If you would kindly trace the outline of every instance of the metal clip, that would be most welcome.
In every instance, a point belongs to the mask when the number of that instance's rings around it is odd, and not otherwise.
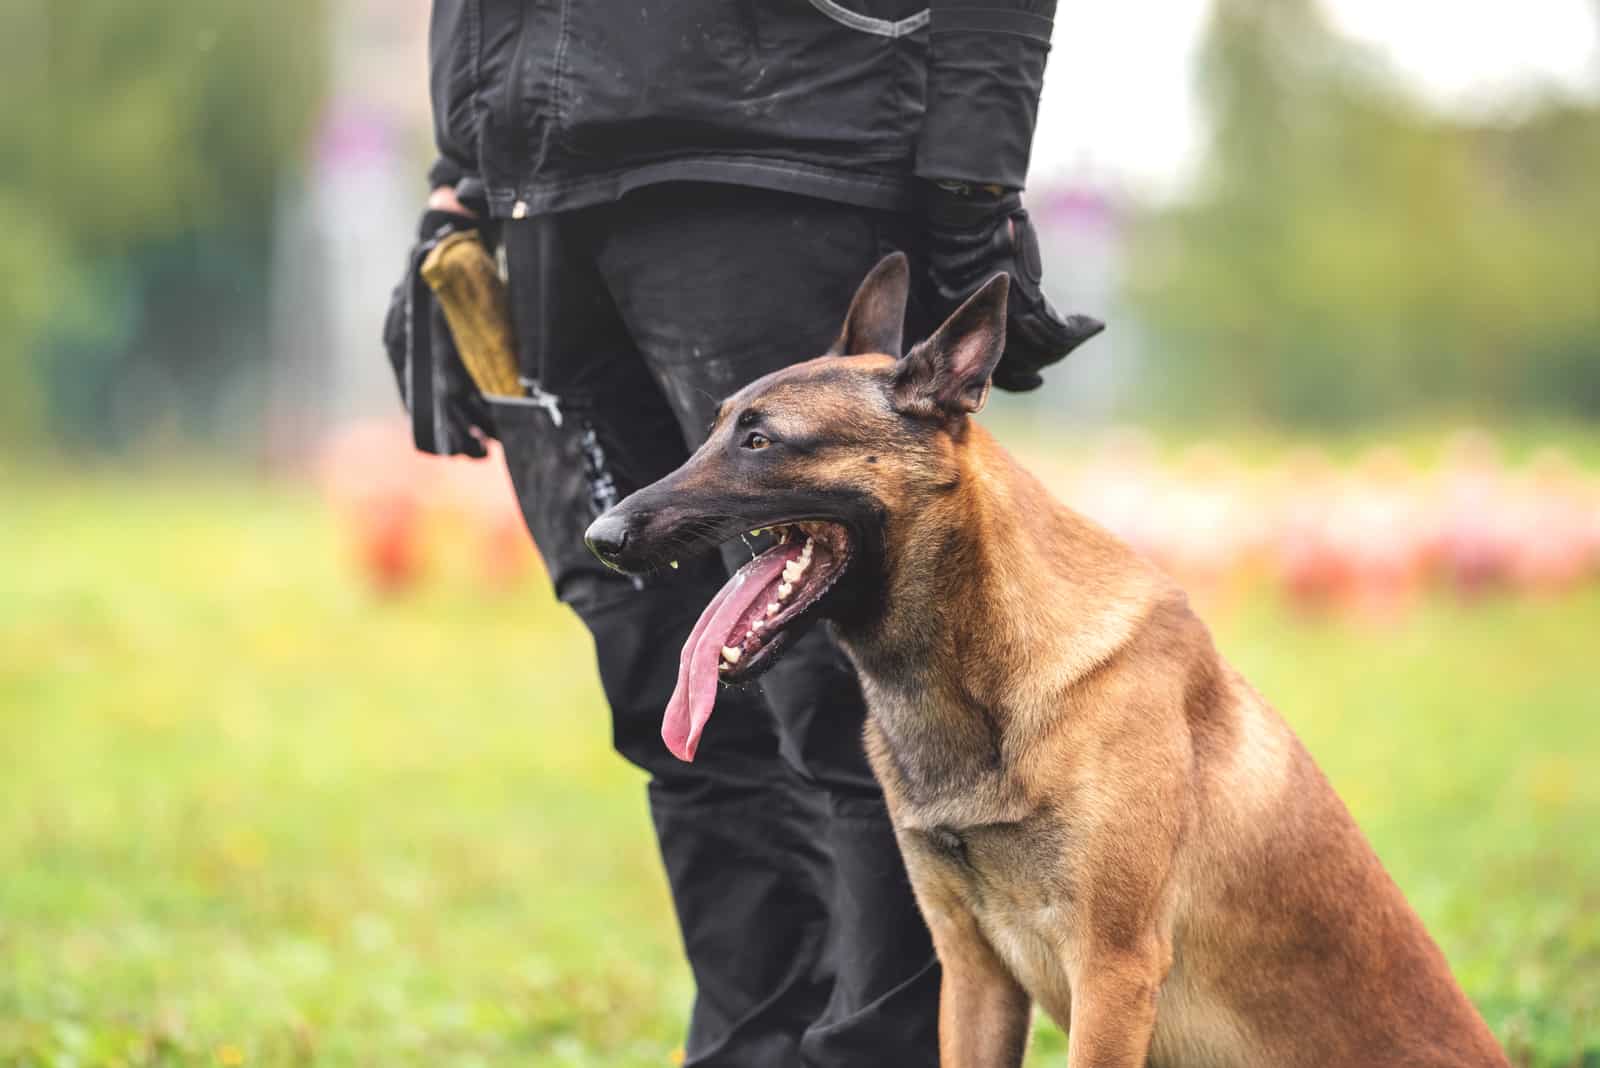
[[[524,377],[519,379],[520,383],[527,391],[528,399],[537,406],[544,409],[549,415],[554,426],[558,428],[562,426],[564,417],[560,407],[560,398],[556,395],[543,390],[539,383],[535,380]]]

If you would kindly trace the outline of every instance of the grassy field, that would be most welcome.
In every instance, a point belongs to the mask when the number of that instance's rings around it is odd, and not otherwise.
[[[665,1065],[674,1062],[689,992],[646,819],[641,778],[612,756],[585,635],[534,579],[502,595],[447,577],[400,599],[373,597],[347,565],[337,530],[306,492],[214,478],[138,484],[110,479],[11,483],[0,513],[0,1064]],[[1402,623],[1376,630],[1349,622],[1296,620],[1258,601],[1215,621],[1221,646],[1301,731],[1519,1065],[1600,1066],[1600,590],[1553,602],[1429,603]],[[1043,1026],[1030,1065],[1063,1066],[1066,1039]]]

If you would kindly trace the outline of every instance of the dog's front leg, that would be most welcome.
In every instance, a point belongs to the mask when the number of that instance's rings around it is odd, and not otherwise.
[[[1104,949],[1090,953],[1072,983],[1072,1008],[1068,1068],[1144,1068],[1156,1018],[1157,994],[1170,966],[1170,958],[1152,938],[1147,946],[1132,950]]]
[[[942,969],[939,1027],[941,1068],[1020,1068],[1030,1032],[1031,999],[994,951],[971,914],[958,907],[949,911],[929,909],[926,914]]]

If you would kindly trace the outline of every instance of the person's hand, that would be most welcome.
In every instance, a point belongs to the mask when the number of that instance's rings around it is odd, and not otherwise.
[[[480,226],[479,214],[461,200],[455,187],[443,184],[432,189],[427,199],[419,233],[424,241],[437,236],[441,228],[460,229],[471,229]]]
[[[432,211],[440,211],[476,219],[477,214],[461,202],[455,188],[449,185],[444,185],[432,189],[427,201],[427,210]]]
[[[929,183],[924,214],[928,226],[925,281],[937,317],[947,315],[996,273],[1007,272],[1011,280],[1008,303],[1006,347],[992,378],[995,386],[1014,392],[1031,391],[1043,384],[1040,372],[1104,329],[1104,323],[1086,315],[1059,316],[1041,291],[1042,263],[1037,236],[1017,193],[971,188],[955,189]]]

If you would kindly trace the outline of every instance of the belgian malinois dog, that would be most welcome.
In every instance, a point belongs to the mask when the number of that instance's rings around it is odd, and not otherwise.
[[[1015,1068],[1024,1058],[1033,1000],[1069,1031],[1071,1068],[1194,1066],[1454,1068],[1508,1064],[1420,922],[1305,749],[1278,714],[1218,655],[1208,631],[1171,580],[1110,534],[1059,504],[975,422],[1003,344],[1008,279],[997,275],[926,340],[899,358],[909,268],[894,255],[867,277],[829,354],[764,377],[724,401],[708,441],[679,469],[595,520],[588,541],[605,562],[629,571],[649,570],[761,527],[776,532],[776,543],[741,568],[705,610],[684,648],[662,735],[675,755],[692,760],[720,684],[744,682],[771,664],[800,628],[825,618],[858,669],[870,711],[865,740],[943,968],[939,1038],[945,1068]]]

